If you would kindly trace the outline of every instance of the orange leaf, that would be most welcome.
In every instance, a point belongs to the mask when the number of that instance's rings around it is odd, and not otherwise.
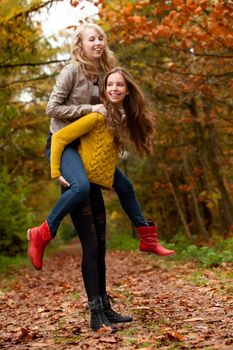
[[[66,29],[71,29],[76,30],[77,26],[75,25],[69,25],[71,26],[67,26]]]
[[[179,341],[183,341],[184,337],[184,336],[177,332],[173,331],[169,331],[168,333],[167,331],[167,334],[170,339],[178,340]]]
[[[73,7],[77,7],[79,5],[79,1],[77,0],[70,0],[70,5]]]
[[[175,63],[173,62],[169,62],[168,64],[167,62],[167,67],[170,69],[174,67]]]

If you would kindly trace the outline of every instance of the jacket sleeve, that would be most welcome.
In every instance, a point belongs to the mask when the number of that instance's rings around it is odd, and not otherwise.
[[[92,104],[69,105],[65,105],[65,102],[70,94],[72,90],[74,83],[74,79],[78,79],[78,74],[74,74],[74,68],[72,65],[68,65],[63,68],[58,76],[56,83],[54,86],[47,105],[46,112],[47,116],[51,118],[62,119],[72,119],[72,118],[76,119],[84,115],[92,112]]]
[[[91,113],[77,120],[65,127],[56,132],[52,135],[51,150],[51,177],[54,178],[61,176],[60,167],[61,157],[66,145],[67,145],[78,138],[90,132],[101,119],[105,117],[98,113]]]

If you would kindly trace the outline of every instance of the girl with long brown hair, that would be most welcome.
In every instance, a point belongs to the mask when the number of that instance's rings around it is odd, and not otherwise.
[[[61,182],[64,181],[60,167],[62,155],[66,146],[80,137],[80,144],[78,150],[83,162],[88,178],[91,183],[90,204],[76,210],[75,225],[79,234],[83,249],[90,251],[95,243],[92,234],[95,218],[95,213],[101,202],[100,187],[111,188],[114,184],[114,175],[119,152],[124,151],[129,143],[133,144],[140,155],[150,155],[153,148],[154,115],[146,106],[143,94],[130,75],[124,68],[116,67],[105,76],[101,96],[107,111],[107,116],[97,113],[91,113],[74,122],[53,134],[51,152],[51,176],[55,178],[59,177]],[[99,300],[104,300],[109,305],[109,309],[104,312],[110,322],[127,322],[131,321],[130,317],[125,317],[116,313],[111,309],[106,292],[105,263],[105,253],[99,267],[101,272],[99,279],[99,289],[94,288],[90,281],[95,280],[95,269],[90,269],[87,277],[83,274],[91,312],[91,329],[100,328],[96,311]],[[160,255],[171,255],[175,251],[167,250],[161,246],[157,239],[156,224],[137,227],[140,239],[140,250],[153,252]],[[98,255],[101,255],[102,248],[105,243],[105,237],[102,232],[97,247]],[[95,263],[93,257],[89,256],[88,264]],[[128,204],[133,208],[134,201]],[[102,324],[108,324],[102,318]],[[83,209],[84,215],[80,215]],[[98,229],[96,233],[98,238]]]
[[[134,145],[140,157],[144,155],[150,156],[153,150],[153,136],[155,128],[155,115],[151,112],[146,105],[144,95],[128,71],[121,67],[116,67],[109,71],[105,76],[101,94],[101,98],[107,110],[107,115],[111,121],[111,125],[115,132],[114,132],[116,144],[121,148],[123,147],[124,143],[127,143],[126,136],[127,132],[129,139]],[[122,106],[120,107],[115,103],[114,98],[111,102],[111,94],[109,97],[108,92],[113,84],[110,79],[114,74],[122,77],[122,84],[127,85],[127,94],[122,102]]]

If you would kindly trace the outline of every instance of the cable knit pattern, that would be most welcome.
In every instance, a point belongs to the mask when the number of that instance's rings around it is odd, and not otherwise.
[[[67,144],[80,137],[80,143],[79,152],[85,167],[89,181],[105,187],[112,188],[115,170],[118,159],[118,152],[112,136],[108,130],[105,121],[104,116],[98,113],[90,113],[56,132],[52,135],[51,158],[51,176],[52,178],[60,176],[60,163],[63,150]]]

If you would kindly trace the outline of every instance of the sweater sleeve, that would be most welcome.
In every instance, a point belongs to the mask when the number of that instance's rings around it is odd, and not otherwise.
[[[71,64],[64,67],[61,71],[54,86],[49,99],[46,110],[47,117],[58,119],[76,119],[84,115],[92,112],[92,105],[90,104],[70,105],[66,105],[65,102],[70,94],[73,88],[74,84],[74,79],[79,79],[79,74],[77,69]]]
[[[54,178],[61,176],[60,167],[61,157],[66,145],[67,145],[78,138],[90,132],[94,128],[98,121],[105,117],[98,113],[91,113],[77,120],[65,127],[56,132],[52,135],[51,150],[51,177]]]

